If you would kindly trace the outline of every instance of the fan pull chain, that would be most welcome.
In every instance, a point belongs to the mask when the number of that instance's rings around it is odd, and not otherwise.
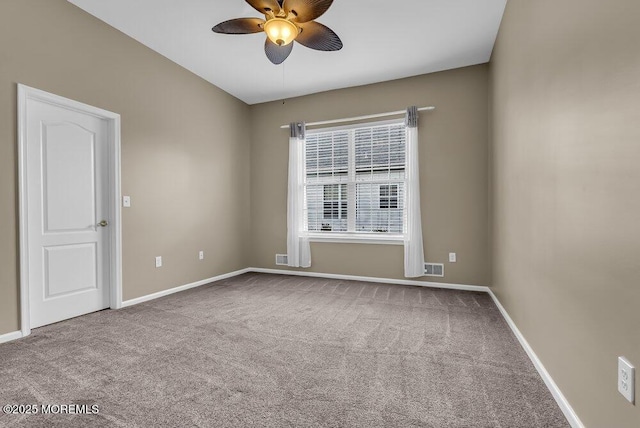
[[[285,102],[285,97],[284,99],[285,93],[285,65],[283,62],[282,67],[282,92],[283,96],[282,103],[284,106]]]

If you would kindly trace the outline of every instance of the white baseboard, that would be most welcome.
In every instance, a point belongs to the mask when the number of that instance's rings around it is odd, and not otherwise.
[[[515,324],[505,309],[495,295],[490,289],[489,293],[502,315],[522,346],[559,406],[572,428],[584,428],[583,424],[555,382]]]
[[[313,277],[317,277],[331,279],[350,280],[394,284],[409,285],[436,288],[449,289],[468,291],[489,292],[489,287],[483,286],[445,283],[411,280],[385,278],[361,276],[321,273],[302,271],[297,271],[278,269],[254,268],[249,268],[250,273],[251,272],[287,275]]]
[[[202,280],[188,284],[161,291],[122,302],[122,308],[131,306],[148,301],[152,300],[186,290],[204,285],[243,274],[251,271],[251,269],[243,269]]]
[[[22,338],[23,336],[22,332],[20,331],[16,331],[12,332],[0,335],[0,344]]]

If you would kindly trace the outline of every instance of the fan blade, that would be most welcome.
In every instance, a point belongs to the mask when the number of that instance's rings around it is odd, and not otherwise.
[[[267,38],[265,42],[265,51],[266,55],[271,62],[276,65],[280,64],[285,61],[290,54],[293,48],[293,43],[289,43],[288,45],[280,46],[274,43],[268,38]]]
[[[309,48],[322,51],[336,51],[342,49],[343,43],[336,33],[329,28],[317,22],[314,21],[310,22],[299,24],[301,31],[295,40],[301,44]]]
[[[272,11],[274,15],[277,15],[280,11],[281,8],[279,2],[276,0],[246,0],[246,2],[259,12],[263,14],[268,14],[266,13]]]
[[[256,33],[264,31],[263,28],[264,20],[259,18],[240,18],[221,22],[211,29],[216,33],[229,34],[247,34]]]
[[[287,13],[291,13],[295,16],[290,19],[298,23],[308,22],[316,19],[326,12],[333,2],[333,0],[284,0],[283,7]]]

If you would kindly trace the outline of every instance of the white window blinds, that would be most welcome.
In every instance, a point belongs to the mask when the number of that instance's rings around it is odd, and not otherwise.
[[[308,232],[401,235],[405,232],[405,200],[406,176],[405,172],[406,154],[406,138],[405,127],[402,122],[387,123],[380,124],[368,124],[330,130],[308,131],[305,146],[305,188],[307,227]]]

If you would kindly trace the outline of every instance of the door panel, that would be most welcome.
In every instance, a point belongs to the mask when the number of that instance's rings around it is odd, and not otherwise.
[[[44,300],[67,295],[76,292],[96,289],[98,282],[96,276],[96,260],[97,254],[96,247],[96,243],[80,244],[49,247],[44,247]]]
[[[55,232],[69,230],[95,229],[96,207],[95,182],[95,134],[76,125],[69,123],[44,123],[42,134],[43,139],[44,205],[45,232]]]
[[[108,157],[108,125],[106,119],[45,102],[29,99],[26,108],[27,182],[29,242],[29,294],[30,320],[32,328],[56,322],[109,307],[109,241],[108,227],[100,227],[99,222],[108,220],[108,179],[107,175]]]

